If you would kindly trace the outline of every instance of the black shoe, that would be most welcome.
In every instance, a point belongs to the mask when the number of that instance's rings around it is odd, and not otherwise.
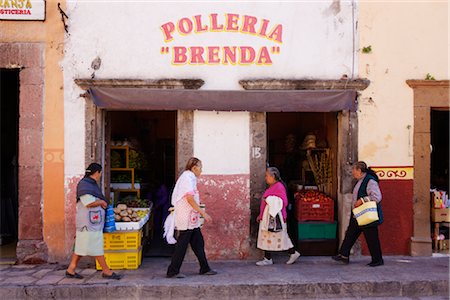
[[[65,276],[66,278],[75,279],[83,279],[84,277],[79,274],[75,272],[76,273],[72,274],[67,271],[66,270]]]
[[[111,275],[102,274],[102,277],[106,279],[120,280],[122,277],[122,276],[113,272]]]
[[[368,264],[368,266],[373,267],[381,266],[385,264],[384,263],[383,259],[381,260],[376,262],[372,262]]]
[[[345,264],[349,264],[349,258],[346,258],[339,254],[340,255],[332,256],[332,259],[338,262]]]
[[[214,275],[218,274],[217,271],[211,270],[208,271],[204,273],[199,274],[201,275]]]
[[[181,273],[177,273],[179,274],[170,275],[166,275],[167,278],[176,278],[181,279],[186,278],[186,275],[185,275]]]

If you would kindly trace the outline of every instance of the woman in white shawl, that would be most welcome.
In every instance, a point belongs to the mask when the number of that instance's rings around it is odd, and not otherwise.
[[[172,278],[184,278],[185,276],[179,272],[186,253],[189,243],[199,262],[201,275],[213,275],[218,274],[210,268],[204,250],[204,240],[200,228],[200,216],[203,216],[206,222],[212,221],[211,217],[199,207],[200,203],[199,193],[197,189],[197,178],[201,175],[202,169],[202,164],[200,160],[194,157],[189,159],[184,172],[177,181],[172,196],[172,204],[174,208],[173,214],[176,232],[176,241],[175,250],[169,267],[167,271],[167,277]]]

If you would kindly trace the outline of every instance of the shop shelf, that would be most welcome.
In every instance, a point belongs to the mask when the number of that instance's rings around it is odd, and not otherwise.
[[[113,270],[124,269],[137,269],[141,265],[142,261],[142,247],[138,248],[140,249],[129,251],[105,251],[105,254],[104,254],[106,262],[109,268]],[[96,266],[97,270],[102,270],[101,266],[96,261]]]
[[[104,233],[104,250],[128,250],[137,249],[141,246],[142,234],[142,229],[137,231],[116,231],[112,233]]]
[[[337,234],[337,222],[298,222],[298,236],[299,240],[314,239],[335,239]]]

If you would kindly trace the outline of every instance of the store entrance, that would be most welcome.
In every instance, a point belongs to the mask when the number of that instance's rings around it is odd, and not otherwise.
[[[334,255],[337,251],[338,242],[337,237],[337,168],[338,126],[337,113],[305,113],[267,113],[267,125],[268,165],[278,167],[288,188],[289,203],[288,212],[288,231],[292,241],[296,243],[302,255]]]
[[[148,225],[143,228],[143,256],[171,256],[173,251],[173,245],[168,245],[163,238],[163,225],[170,206],[171,192],[175,184],[176,170],[176,126],[177,115],[176,111],[114,111],[109,113],[111,125],[110,174],[111,195],[114,199],[115,204],[125,204],[129,207],[146,207],[151,206],[151,213]]]
[[[0,263],[14,263],[16,258],[16,249],[18,234],[18,142],[19,108],[19,69],[0,69],[0,82],[1,140],[1,161],[0,159],[1,173],[0,180],[1,186],[0,201]]]
[[[432,209],[431,216],[432,225],[433,247],[435,253],[449,253],[449,221],[450,202],[448,201],[449,185],[449,121],[450,110],[432,110],[431,115],[431,144],[432,148],[431,155],[431,188],[434,192],[432,194],[432,201],[431,205]]]

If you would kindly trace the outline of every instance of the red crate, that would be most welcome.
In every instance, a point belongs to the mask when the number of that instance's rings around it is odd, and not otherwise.
[[[324,201],[304,201],[300,199],[297,199],[297,220],[300,221],[330,221],[328,222],[334,221],[334,202],[331,198]]]

